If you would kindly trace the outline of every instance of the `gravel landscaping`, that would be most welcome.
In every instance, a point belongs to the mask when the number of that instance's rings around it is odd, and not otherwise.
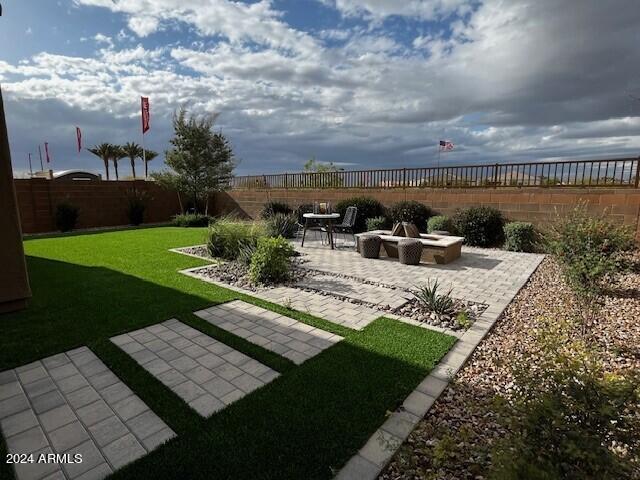
[[[514,386],[509,368],[515,359],[521,358],[531,351],[535,332],[542,318],[570,317],[579,315],[574,295],[563,279],[558,265],[553,258],[547,257],[503,314],[492,331],[478,347],[468,362],[418,425],[379,478],[386,480],[407,479],[444,479],[477,480],[486,478],[492,461],[491,450],[496,441],[508,434],[498,422],[498,411],[495,402],[497,394],[508,397]],[[601,314],[592,329],[592,335],[598,345],[604,350],[607,370],[614,372],[622,368],[640,369],[640,269],[636,268],[630,273],[625,274],[607,294]],[[640,256],[635,255],[634,264],[639,265]],[[633,478],[640,478],[639,470]]]

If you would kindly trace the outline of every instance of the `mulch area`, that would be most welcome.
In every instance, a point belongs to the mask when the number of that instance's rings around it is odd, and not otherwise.
[[[532,347],[533,333],[538,326],[541,318],[567,317],[579,315],[574,295],[563,280],[559,266],[553,258],[547,257],[503,314],[492,331],[478,347],[469,361],[415,429],[379,478],[385,480],[408,479],[435,479],[478,480],[485,479],[491,465],[491,449],[497,439],[504,437],[506,433],[497,421],[497,409],[494,403],[497,394],[508,396],[513,384],[508,366],[513,360],[526,354]],[[620,368],[640,368],[640,267],[640,254],[633,258],[635,269],[621,277],[607,294],[602,311],[591,331],[596,342],[604,351],[608,370],[615,371]]]

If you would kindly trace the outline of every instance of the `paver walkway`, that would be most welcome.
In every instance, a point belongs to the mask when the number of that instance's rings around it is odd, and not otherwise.
[[[156,415],[87,347],[82,347],[0,373],[0,424],[10,453],[33,454],[36,462],[41,454],[82,454],[82,463],[26,463],[15,465],[17,479],[63,478],[104,478],[113,471],[142,456],[176,434]]]
[[[413,295],[405,291],[367,283],[351,278],[339,276],[323,274],[315,274],[303,277],[296,285],[305,288],[310,288],[319,291],[323,291],[380,306],[389,306],[393,308],[398,308],[405,304]],[[380,282],[384,283],[384,278],[378,278]],[[375,280],[367,278],[370,282]]]
[[[453,297],[491,305],[496,304],[508,304],[537,267],[544,255],[513,252],[494,249],[485,249],[463,246],[461,257],[450,264],[442,265],[433,264],[405,265],[399,263],[397,259],[369,259],[363,258],[351,248],[342,248],[331,250],[317,242],[305,242],[305,247],[300,247],[299,241],[294,241],[295,249],[302,253],[305,261],[303,267],[326,272],[337,273],[370,280],[405,289],[409,289],[428,280],[437,280],[445,292],[451,287]]]
[[[206,417],[221,409],[274,379],[279,375],[276,371],[189,326],[173,319],[162,323],[111,338],[111,341],[132,357],[144,368],[168,387],[200,414]]]
[[[226,330],[264,348],[279,354],[295,363],[300,364],[341,340],[342,337],[311,326],[290,318],[251,304],[238,300],[205,309],[194,313],[200,317],[218,327]]]

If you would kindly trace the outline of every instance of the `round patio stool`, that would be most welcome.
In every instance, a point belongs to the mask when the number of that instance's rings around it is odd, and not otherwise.
[[[410,265],[416,265],[420,263],[422,251],[422,244],[419,240],[412,238],[400,239],[397,244],[398,248],[398,257],[400,263]]]
[[[381,238],[376,235],[364,235],[359,237],[359,245],[361,257],[366,258],[379,258],[381,242]]]

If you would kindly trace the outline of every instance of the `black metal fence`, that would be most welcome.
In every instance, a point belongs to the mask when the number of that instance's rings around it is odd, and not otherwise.
[[[230,188],[235,189],[253,189],[274,188],[297,189],[352,188],[495,188],[506,187],[617,187],[638,188],[639,182],[638,158],[613,159],[580,161],[541,162],[437,167],[387,169],[306,173],[289,173],[266,175],[238,176],[230,179]]]

